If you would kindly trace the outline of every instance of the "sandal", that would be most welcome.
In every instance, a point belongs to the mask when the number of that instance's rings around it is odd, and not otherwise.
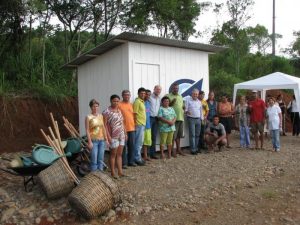
[[[119,176],[115,175],[111,177],[114,177],[112,178],[118,180],[119,178]]]

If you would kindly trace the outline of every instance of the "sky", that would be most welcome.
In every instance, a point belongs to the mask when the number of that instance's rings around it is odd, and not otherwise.
[[[277,40],[276,47],[276,54],[281,55],[280,49],[287,48],[296,39],[293,35],[293,31],[300,31],[300,0],[276,0],[275,25],[275,32],[282,35],[283,37]],[[246,24],[246,26],[252,26],[254,27],[258,24],[265,26],[268,29],[269,33],[272,33],[272,14],[273,0],[254,0],[255,3],[249,11],[251,18]],[[212,10],[207,11],[200,15],[199,20],[198,18],[196,29],[202,32],[208,29],[213,29],[217,27],[218,23],[220,25],[228,19],[224,14],[218,17],[213,12],[212,14]],[[195,41],[204,43],[208,43],[210,36],[211,30],[210,30],[208,34],[203,37],[199,38],[195,38],[191,37],[188,41]],[[226,3],[226,0],[209,0],[213,3]],[[203,2],[203,0],[199,0],[199,2]],[[270,48],[268,52],[272,52]]]

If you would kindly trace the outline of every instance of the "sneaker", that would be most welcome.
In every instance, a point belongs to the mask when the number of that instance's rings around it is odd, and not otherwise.
[[[278,149],[275,149],[275,152],[280,152],[280,151],[279,147]]]
[[[131,167],[136,167],[138,165],[134,163],[129,163],[128,166]]]
[[[128,168],[127,165],[123,165],[122,168],[123,169],[127,169]]]
[[[143,160],[139,161],[136,161],[136,164],[139,166],[144,166],[145,165],[145,161],[141,161]]]

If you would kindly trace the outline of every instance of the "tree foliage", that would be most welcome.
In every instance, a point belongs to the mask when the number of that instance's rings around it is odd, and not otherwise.
[[[151,0],[147,1],[139,0],[131,1],[126,5],[124,13],[122,17],[124,26],[136,32],[146,32],[150,29],[157,29],[159,36],[166,37],[171,37],[178,38],[182,40],[188,40],[188,38],[196,32],[195,27],[197,19],[200,14],[201,10],[210,5],[206,3],[199,3],[195,0],[169,0],[159,1]]]
[[[8,1],[0,1],[0,94],[10,91],[15,92],[21,91],[33,95],[37,93],[44,96],[59,95],[75,95],[77,90],[75,71],[62,70],[60,66],[111,37],[113,30],[132,31],[142,33],[156,33],[159,37],[173,38],[183,40],[187,40],[192,36],[201,32],[196,29],[196,23],[200,14],[205,12],[212,4],[208,2],[200,2],[196,0],[125,0],[12,0]],[[296,39],[289,49],[292,60],[281,57],[272,57],[267,54],[267,50],[270,44],[270,35],[267,29],[259,24],[255,27],[247,27],[246,22],[251,19],[251,8],[254,0],[229,0],[224,4],[216,4],[214,10],[219,15],[224,7],[230,19],[225,21],[212,32],[211,44],[228,46],[228,49],[219,54],[210,56],[210,74],[211,88],[220,91],[230,93],[234,83],[255,78],[274,71],[280,71],[292,74],[300,72],[299,60],[300,52],[300,32],[295,32]],[[255,54],[250,53],[255,48]],[[56,25],[54,21],[60,21]]]

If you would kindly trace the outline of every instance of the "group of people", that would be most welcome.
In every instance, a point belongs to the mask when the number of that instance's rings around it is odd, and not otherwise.
[[[221,151],[223,147],[230,148],[230,134],[235,122],[240,132],[240,146],[250,148],[250,130],[252,131],[255,141],[255,148],[263,148],[264,121],[267,117],[269,128],[272,134],[272,141],[274,150],[279,152],[280,148],[279,134],[282,122],[282,110],[272,97],[268,99],[268,107],[262,99],[258,98],[257,92],[253,91],[253,98],[247,102],[245,96],[240,97],[240,102],[235,108],[226,95],[222,95],[220,103],[215,100],[214,92],[210,92],[207,100],[204,99],[205,93],[196,89],[192,90],[191,96],[184,98],[179,94],[179,84],[173,84],[170,93],[162,97],[161,92],[162,88],[157,84],[152,92],[142,87],[138,89],[138,96],[133,103],[130,102],[131,94],[129,90],[122,90],[122,101],[118,95],[110,96],[110,106],[100,114],[100,104],[94,98],[90,102],[91,113],[86,116],[85,123],[88,147],[91,151],[91,171],[103,170],[105,145],[109,147],[110,151],[109,161],[112,177],[117,178],[125,176],[122,170],[128,167],[143,166],[148,161],[159,158],[156,154],[156,140],[159,133],[160,140],[160,159],[175,157],[179,154],[185,156],[181,148],[180,140],[184,137],[184,122],[186,118],[189,131],[189,146],[191,154],[197,154],[202,152]],[[163,151],[167,148],[167,157]]]

